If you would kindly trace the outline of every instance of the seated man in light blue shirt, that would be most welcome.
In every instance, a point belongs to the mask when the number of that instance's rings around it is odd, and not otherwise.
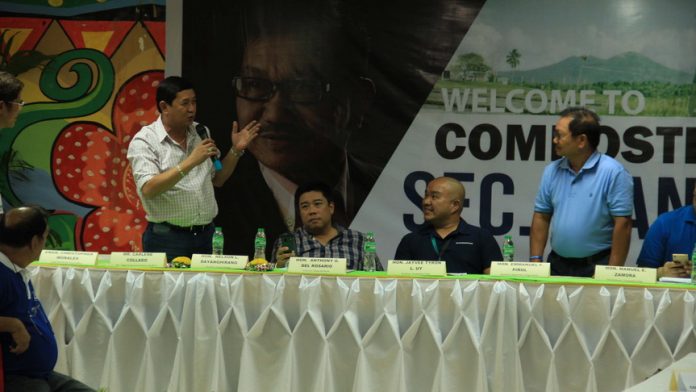
[[[692,205],[687,205],[676,210],[662,214],[657,219],[650,227],[643,243],[637,262],[637,266],[656,268],[658,277],[668,276],[673,277],[690,277],[690,266],[679,262],[672,261],[672,254],[687,254],[690,258],[696,242],[696,187],[692,196]]]
[[[624,265],[627,255],[631,237],[633,202],[633,179],[618,161],[597,151],[600,132],[599,117],[593,112],[584,108],[570,108],[563,111],[555,127],[553,138],[556,153],[562,157],[545,168],[535,203],[530,239],[530,261],[542,261],[550,229],[552,250],[548,257],[553,275],[593,276],[595,264]]]

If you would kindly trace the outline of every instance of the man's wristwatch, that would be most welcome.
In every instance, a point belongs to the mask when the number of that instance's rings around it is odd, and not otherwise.
[[[230,152],[234,157],[239,158],[244,155],[245,151],[246,150],[236,150],[234,146],[231,147]]]

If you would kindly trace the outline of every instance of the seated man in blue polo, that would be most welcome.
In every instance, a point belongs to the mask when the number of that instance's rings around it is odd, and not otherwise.
[[[273,262],[277,263],[277,267],[284,267],[290,257],[347,258],[347,269],[363,270],[364,246],[367,237],[363,233],[343,227],[333,222],[335,203],[331,187],[321,182],[305,183],[298,187],[295,193],[295,207],[299,214],[302,225],[293,232],[296,249],[292,251],[286,246],[282,246],[280,237],[275,243],[273,253]],[[378,259],[375,264],[376,270],[383,270]]]
[[[37,207],[20,207],[8,211],[4,216],[0,216],[0,343],[2,347],[3,365],[6,392],[18,391],[47,392],[55,391],[68,392],[94,391],[91,388],[65,375],[53,371],[57,358],[57,343],[50,323],[39,300],[36,298],[27,266],[39,258],[49,232],[45,211]]]
[[[455,179],[448,177],[440,177],[429,182],[422,203],[423,214],[425,223],[413,232],[404,236],[397,248],[394,258],[398,260],[442,260],[446,262],[447,272],[452,273],[489,274],[491,261],[502,261],[502,255],[499,247],[494,237],[487,231],[467,223],[461,218],[465,197],[465,190],[462,184]]]
[[[672,254],[687,254],[690,259],[696,240],[696,187],[692,196],[692,205],[687,205],[676,210],[664,213],[651,225],[643,242],[642,248],[637,261],[637,266],[644,267],[657,268],[657,277],[690,277],[690,267],[681,263],[672,261]]]

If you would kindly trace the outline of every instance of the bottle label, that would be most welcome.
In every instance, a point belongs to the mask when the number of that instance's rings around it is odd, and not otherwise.
[[[376,243],[374,242],[365,242],[364,246],[364,250],[365,252],[374,253],[376,252]]]
[[[514,257],[514,246],[513,246],[509,244],[504,244],[503,247],[503,260],[506,261],[513,261]]]
[[[264,238],[256,238],[255,241],[255,247],[265,247],[266,245],[266,239]]]

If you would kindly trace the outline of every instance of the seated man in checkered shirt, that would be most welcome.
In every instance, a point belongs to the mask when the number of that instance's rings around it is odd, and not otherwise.
[[[326,184],[318,182],[304,184],[298,187],[295,194],[295,206],[300,216],[302,225],[293,232],[296,250],[292,251],[286,246],[282,246],[280,238],[275,243],[273,253],[273,262],[277,263],[277,267],[285,267],[288,259],[295,256],[302,257],[347,258],[347,269],[361,270],[364,258],[364,244],[367,238],[363,233],[342,227],[333,223],[333,216],[335,208],[334,198],[331,188]],[[378,271],[383,269],[378,259],[376,265]]]

